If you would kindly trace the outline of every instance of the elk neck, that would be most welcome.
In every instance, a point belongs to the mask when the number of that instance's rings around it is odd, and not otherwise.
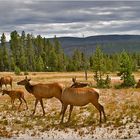
[[[33,93],[33,85],[29,84],[31,83],[29,81],[25,86],[26,90],[30,93]]]

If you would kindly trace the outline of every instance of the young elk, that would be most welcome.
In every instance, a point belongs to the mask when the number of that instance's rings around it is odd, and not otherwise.
[[[76,82],[76,77],[72,78],[73,85],[72,83],[71,87],[75,88],[79,88],[88,86],[90,84],[86,83]]]
[[[0,80],[0,87],[2,90],[2,85],[6,85],[5,86],[7,90],[7,85],[8,83],[11,87],[12,90],[12,84],[13,78],[10,76],[4,76],[6,77],[1,77]]]
[[[69,123],[71,115],[73,108],[73,106],[84,106],[88,104],[89,103],[91,103],[96,107],[100,114],[100,124],[102,121],[102,113],[104,117],[104,121],[106,121],[106,115],[105,117],[104,107],[98,102],[99,96],[98,91],[95,90],[97,89],[89,88],[73,88],[69,87],[71,88],[67,88],[63,91],[62,95],[62,99],[61,97],[63,104],[62,116],[61,123],[63,123],[64,115],[68,105],[70,105],[70,108],[68,121]]]
[[[32,79],[28,79],[26,76],[25,79],[16,83],[19,85],[24,85],[27,91],[35,96],[36,100],[35,103],[35,107],[32,115],[34,115],[36,110],[36,105],[37,107],[38,102],[40,102],[43,112],[43,115],[45,115],[44,107],[43,104],[43,100],[41,99],[46,98],[50,98],[54,97],[60,100],[61,104],[62,103],[61,101],[62,87],[57,83],[44,84],[38,83],[40,84],[31,85],[29,81]],[[60,115],[62,113],[62,109],[61,111]]]
[[[24,97],[24,92],[21,90],[11,90],[9,91],[4,89],[3,91],[2,89],[2,95],[5,95],[6,94],[10,96],[11,97],[12,109],[14,105],[14,102],[16,98],[19,99],[20,103],[19,107],[17,108],[19,109],[22,103],[22,99],[24,101],[26,105],[26,109],[28,109],[27,103]]]

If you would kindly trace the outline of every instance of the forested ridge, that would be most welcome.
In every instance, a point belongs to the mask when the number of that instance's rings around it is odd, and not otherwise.
[[[80,49],[73,49],[73,53],[71,55],[67,55],[62,48],[61,44],[58,38],[56,37],[50,40],[45,38],[40,35],[35,36],[31,34],[27,34],[23,31],[20,35],[17,31],[13,31],[10,35],[10,40],[8,44],[6,41],[6,37],[4,33],[3,33],[1,37],[0,56],[0,71],[15,71],[15,69],[19,69],[21,71],[81,71],[85,70],[85,68],[88,70],[93,70],[94,66],[95,51],[90,53],[90,55],[85,54],[85,51],[81,51]],[[106,53],[101,50],[101,52],[103,55],[102,62],[104,71],[117,71],[119,70],[120,62],[120,56],[122,52],[115,53],[109,54]],[[140,63],[140,52],[134,52],[130,53],[129,51],[128,55],[132,61],[133,63],[133,70],[137,70],[138,67],[139,69]],[[95,47],[100,48],[101,48],[102,44],[99,44]],[[125,51],[124,49],[123,52]]]

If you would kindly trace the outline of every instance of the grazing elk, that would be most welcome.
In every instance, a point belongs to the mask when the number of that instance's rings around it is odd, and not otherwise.
[[[88,83],[84,83],[78,82],[76,81],[76,77],[72,78],[73,85],[72,83],[71,87],[75,88],[79,88],[89,86],[89,84]]]
[[[13,109],[14,103],[14,102],[16,98],[19,99],[20,103],[19,107],[17,108],[19,109],[22,103],[22,99],[24,101],[26,105],[26,109],[28,109],[27,103],[24,97],[24,91],[22,90],[17,90],[19,89],[15,90],[11,90],[9,91],[4,89],[3,91],[2,89],[2,95],[6,95],[5,94],[9,95],[11,99],[12,107]]]
[[[2,85],[6,85],[5,86],[7,90],[7,85],[8,83],[11,87],[12,90],[12,84],[13,78],[10,76],[4,76],[6,77],[1,77],[0,80],[0,87],[2,90]]]
[[[33,85],[31,85],[29,81],[32,79],[28,79],[26,76],[25,79],[16,83],[19,85],[24,85],[27,91],[35,96],[36,99],[35,104],[34,110],[32,115],[34,115],[36,110],[36,105],[37,107],[38,102],[40,102],[43,112],[43,115],[45,115],[44,107],[43,104],[43,100],[41,99],[46,98],[50,98],[54,97],[60,100],[61,104],[62,103],[61,98],[62,90],[62,86],[58,83],[57,83],[41,84],[41,83]],[[61,111],[60,115],[62,113],[62,109]]]
[[[61,98],[61,99],[63,103],[63,107],[62,114],[61,123],[63,123],[64,115],[68,105],[70,105],[70,108],[68,121],[69,123],[71,115],[73,108],[73,106],[84,106],[88,104],[89,103],[91,103],[96,107],[100,114],[100,124],[102,120],[102,113],[104,117],[105,122],[106,120],[106,115],[105,117],[104,107],[98,102],[99,96],[99,94],[97,90],[92,88],[73,88],[69,87],[71,88],[66,88],[63,92]]]

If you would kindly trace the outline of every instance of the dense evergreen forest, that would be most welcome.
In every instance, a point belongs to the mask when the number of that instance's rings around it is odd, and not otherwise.
[[[78,49],[73,50],[73,54],[70,56],[65,54],[58,39],[55,36],[54,39],[50,41],[49,39],[44,38],[39,35],[35,37],[31,34],[27,34],[23,31],[20,35],[17,31],[13,31],[10,35],[10,41],[8,44],[6,41],[6,37],[4,33],[3,33],[1,37],[0,56],[0,71],[15,71],[15,69],[19,69],[21,71],[82,71],[86,69],[89,70],[93,71],[95,63],[98,63],[98,58],[100,59],[100,55],[95,62],[96,53],[94,52],[89,56],[86,55]],[[103,56],[101,60],[102,66],[104,71],[109,71],[113,72],[119,70],[120,64],[121,53],[106,54],[101,49],[100,52]],[[131,53],[127,53],[131,60],[133,65],[133,71],[137,70],[138,67],[139,69],[140,63],[140,52]],[[100,48],[99,44],[96,48]]]

